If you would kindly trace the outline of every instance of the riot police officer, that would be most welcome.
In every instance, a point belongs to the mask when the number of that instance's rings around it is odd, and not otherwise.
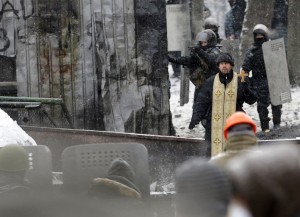
[[[269,123],[270,119],[268,116],[268,106],[271,104],[267,78],[265,64],[263,55],[262,44],[269,40],[268,28],[262,24],[257,24],[253,30],[254,43],[247,51],[245,55],[245,59],[242,67],[245,72],[248,73],[252,70],[252,78],[251,78],[254,89],[257,95],[257,110],[259,115],[261,126],[262,131],[266,133],[270,132],[269,127]],[[281,111],[282,105],[275,106],[271,105],[272,112],[273,116],[274,129],[279,128],[281,120]]]
[[[217,37],[215,33],[211,29],[207,29],[198,33],[195,40],[198,44],[196,46],[191,48],[191,52],[190,56],[183,56],[176,58],[169,56],[169,61],[176,64],[185,66],[190,69],[190,78],[195,86],[194,100],[195,100],[200,89],[205,80],[212,75],[217,73],[218,69],[216,64],[216,60],[218,56],[221,52],[217,45]]]

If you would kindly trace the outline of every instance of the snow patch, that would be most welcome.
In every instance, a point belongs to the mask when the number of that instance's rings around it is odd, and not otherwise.
[[[28,146],[37,145],[35,141],[15,122],[8,114],[1,109],[0,110],[0,147],[2,147],[9,144],[17,144],[21,146]]]

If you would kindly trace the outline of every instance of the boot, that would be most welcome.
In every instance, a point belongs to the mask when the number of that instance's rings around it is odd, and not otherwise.
[[[262,131],[267,133],[270,132],[269,127],[269,118],[267,119],[261,120],[261,127]]]
[[[273,122],[274,126],[273,129],[275,130],[279,128],[280,128],[281,118],[282,110],[281,112],[282,105],[278,105],[280,106],[272,106],[272,108]]]
[[[273,117],[273,123],[274,127],[272,128],[275,130],[279,128],[280,128],[281,118],[280,116],[276,116],[278,117]]]

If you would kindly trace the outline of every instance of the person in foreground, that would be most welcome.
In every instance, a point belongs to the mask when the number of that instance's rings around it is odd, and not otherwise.
[[[246,113],[238,111],[232,114],[226,121],[224,129],[224,136],[226,141],[225,144],[224,152],[217,155],[211,159],[211,162],[223,166],[225,166],[230,159],[245,152],[252,151],[251,148],[256,147],[257,143],[256,130],[257,128],[255,123]]]
[[[250,152],[236,157],[229,161],[226,169],[232,182],[234,192],[233,193],[233,199],[229,211],[229,217],[233,217],[237,216],[244,217],[244,216],[251,217],[297,217],[300,213],[300,190],[299,186],[300,180],[300,165],[299,161],[300,157],[300,149],[298,145],[290,144],[270,144],[259,148],[261,152]],[[236,214],[240,212],[240,216]]]
[[[176,193],[175,198],[176,212],[179,217],[196,217],[200,216],[207,217],[225,217],[227,213],[227,209],[230,202],[232,189],[228,178],[224,171],[217,166],[209,163],[204,159],[200,158],[195,158],[186,161],[176,169],[175,178]]]

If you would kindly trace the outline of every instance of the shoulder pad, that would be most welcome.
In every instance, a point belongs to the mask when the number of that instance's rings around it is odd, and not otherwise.
[[[208,53],[214,53],[212,54],[218,55],[222,52],[221,51],[219,48],[215,47],[211,49]]]

